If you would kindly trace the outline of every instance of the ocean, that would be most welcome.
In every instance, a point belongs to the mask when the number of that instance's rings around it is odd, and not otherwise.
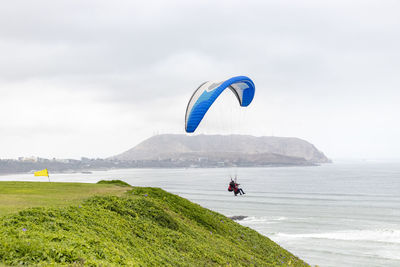
[[[251,228],[268,237],[310,264],[324,266],[400,266],[400,164],[395,162],[341,162],[314,167],[229,168],[190,169],[123,169],[104,171],[95,171],[90,174],[77,173],[69,174],[51,174],[50,180],[60,182],[96,182],[102,179],[120,179],[136,186],[150,186],[160,187],[227,216],[239,215],[248,216],[238,223]],[[35,177],[30,174],[0,176],[1,181],[47,181],[47,177]],[[246,195],[235,197],[227,188],[230,177],[236,175]]]

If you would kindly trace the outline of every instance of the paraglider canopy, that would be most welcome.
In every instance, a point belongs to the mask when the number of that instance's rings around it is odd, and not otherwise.
[[[222,92],[228,88],[235,94],[239,102],[240,106],[245,107],[251,103],[253,99],[255,91],[255,86],[252,80],[245,76],[237,76],[221,82],[206,82],[200,85],[196,91],[193,94],[187,106],[185,118],[185,128],[186,132],[190,133],[194,132],[207,112],[208,110]]]

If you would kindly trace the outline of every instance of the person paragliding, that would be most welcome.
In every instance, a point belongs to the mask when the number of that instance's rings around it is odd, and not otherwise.
[[[202,83],[195,91],[189,101],[186,109],[185,118],[185,131],[188,133],[194,133],[209,109],[214,103],[216,99],[220,96],[223,91],[230,89],[236,97],[241,107],[248,107],[254,98],[255,90],[255,86],[252,80],[245,76],[237,76],[226,80],[220,81],[210,81]],[[235,196],[245,194],[236,181],[236,176],[235,181],[231,180],[228,187],[228,191],[234,192]]]
[[[237,178],[236,176],[234,181],[231,177],[231,180],[228,187],[228,191],[232,192],[233,191],[235,196],[237,196],[237,194],[241,194],[239,195],[245,194],[245,193],[242,188],[238,187],[241,185],[237,183]]]
[[[235,183],[232,179],[232,177],[228,187],[228,191],[230,192],[234,191],[235,187]]]
[[[239,195],[245,194],[245,193],[242,188],[239,187],[240,184],[235,183],[235,186],[234,193],[236,197],[238,193],[239,194],[241,194]]]

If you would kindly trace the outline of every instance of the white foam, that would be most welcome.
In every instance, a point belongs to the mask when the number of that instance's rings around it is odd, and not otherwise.
[[[281,217],[277,217],[277,218],[271,220],[281,221],[286,220],[289,218],[282,216]]]
[[[291,234],[279,233],[276,235],[278,238],[289,239],[316,238],[317,239],[344,240],[345,241],[368,241],[379,242],[400,244],[400,230],[388,229],[376,229],[374,230],[353,230],[332,232],[322,233],[298,234]]]
[[[378,257],[394,260],[400,260],[400,254],[398,249],[390,249],[386,248],[385,250],[379,250],[374,253],[376,253]]]
[[[263,217],[261,217],[250,216],[242,220],[243,223],[248,224],[268,224],[275,223],[279,221],[283,221],[288,220],[288,218],[283,216],[275,217],[261,216]]]

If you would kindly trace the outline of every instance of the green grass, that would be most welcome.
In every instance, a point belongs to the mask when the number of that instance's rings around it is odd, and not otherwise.
[[[54,207],[59,207],[79,203],[83,200],[91,196],[98,195],[121,195],[131,188],[117,186],[110,184],[95,184],[81,183],[29,182],[0,182],[0,216],[16,212],[29,207],[37,207],[41,206]]]
[[[129,187],[132,186],[127,183],[123,181],[119,180],[100,180],[100,181],[96,183],[99,184],[111,184],[121,186]]]
[[[249,228],[242,226],[222,215],[204,208],[187,200],[157,188],[128,188],[132,189],[121,196],[94,196],[68,206],[31,208],[1,217],[0,226],[0,264],[13,265],[59,265],[118,266],[122,265],[135,266],[304,266],[308,265],[264,236]]]

